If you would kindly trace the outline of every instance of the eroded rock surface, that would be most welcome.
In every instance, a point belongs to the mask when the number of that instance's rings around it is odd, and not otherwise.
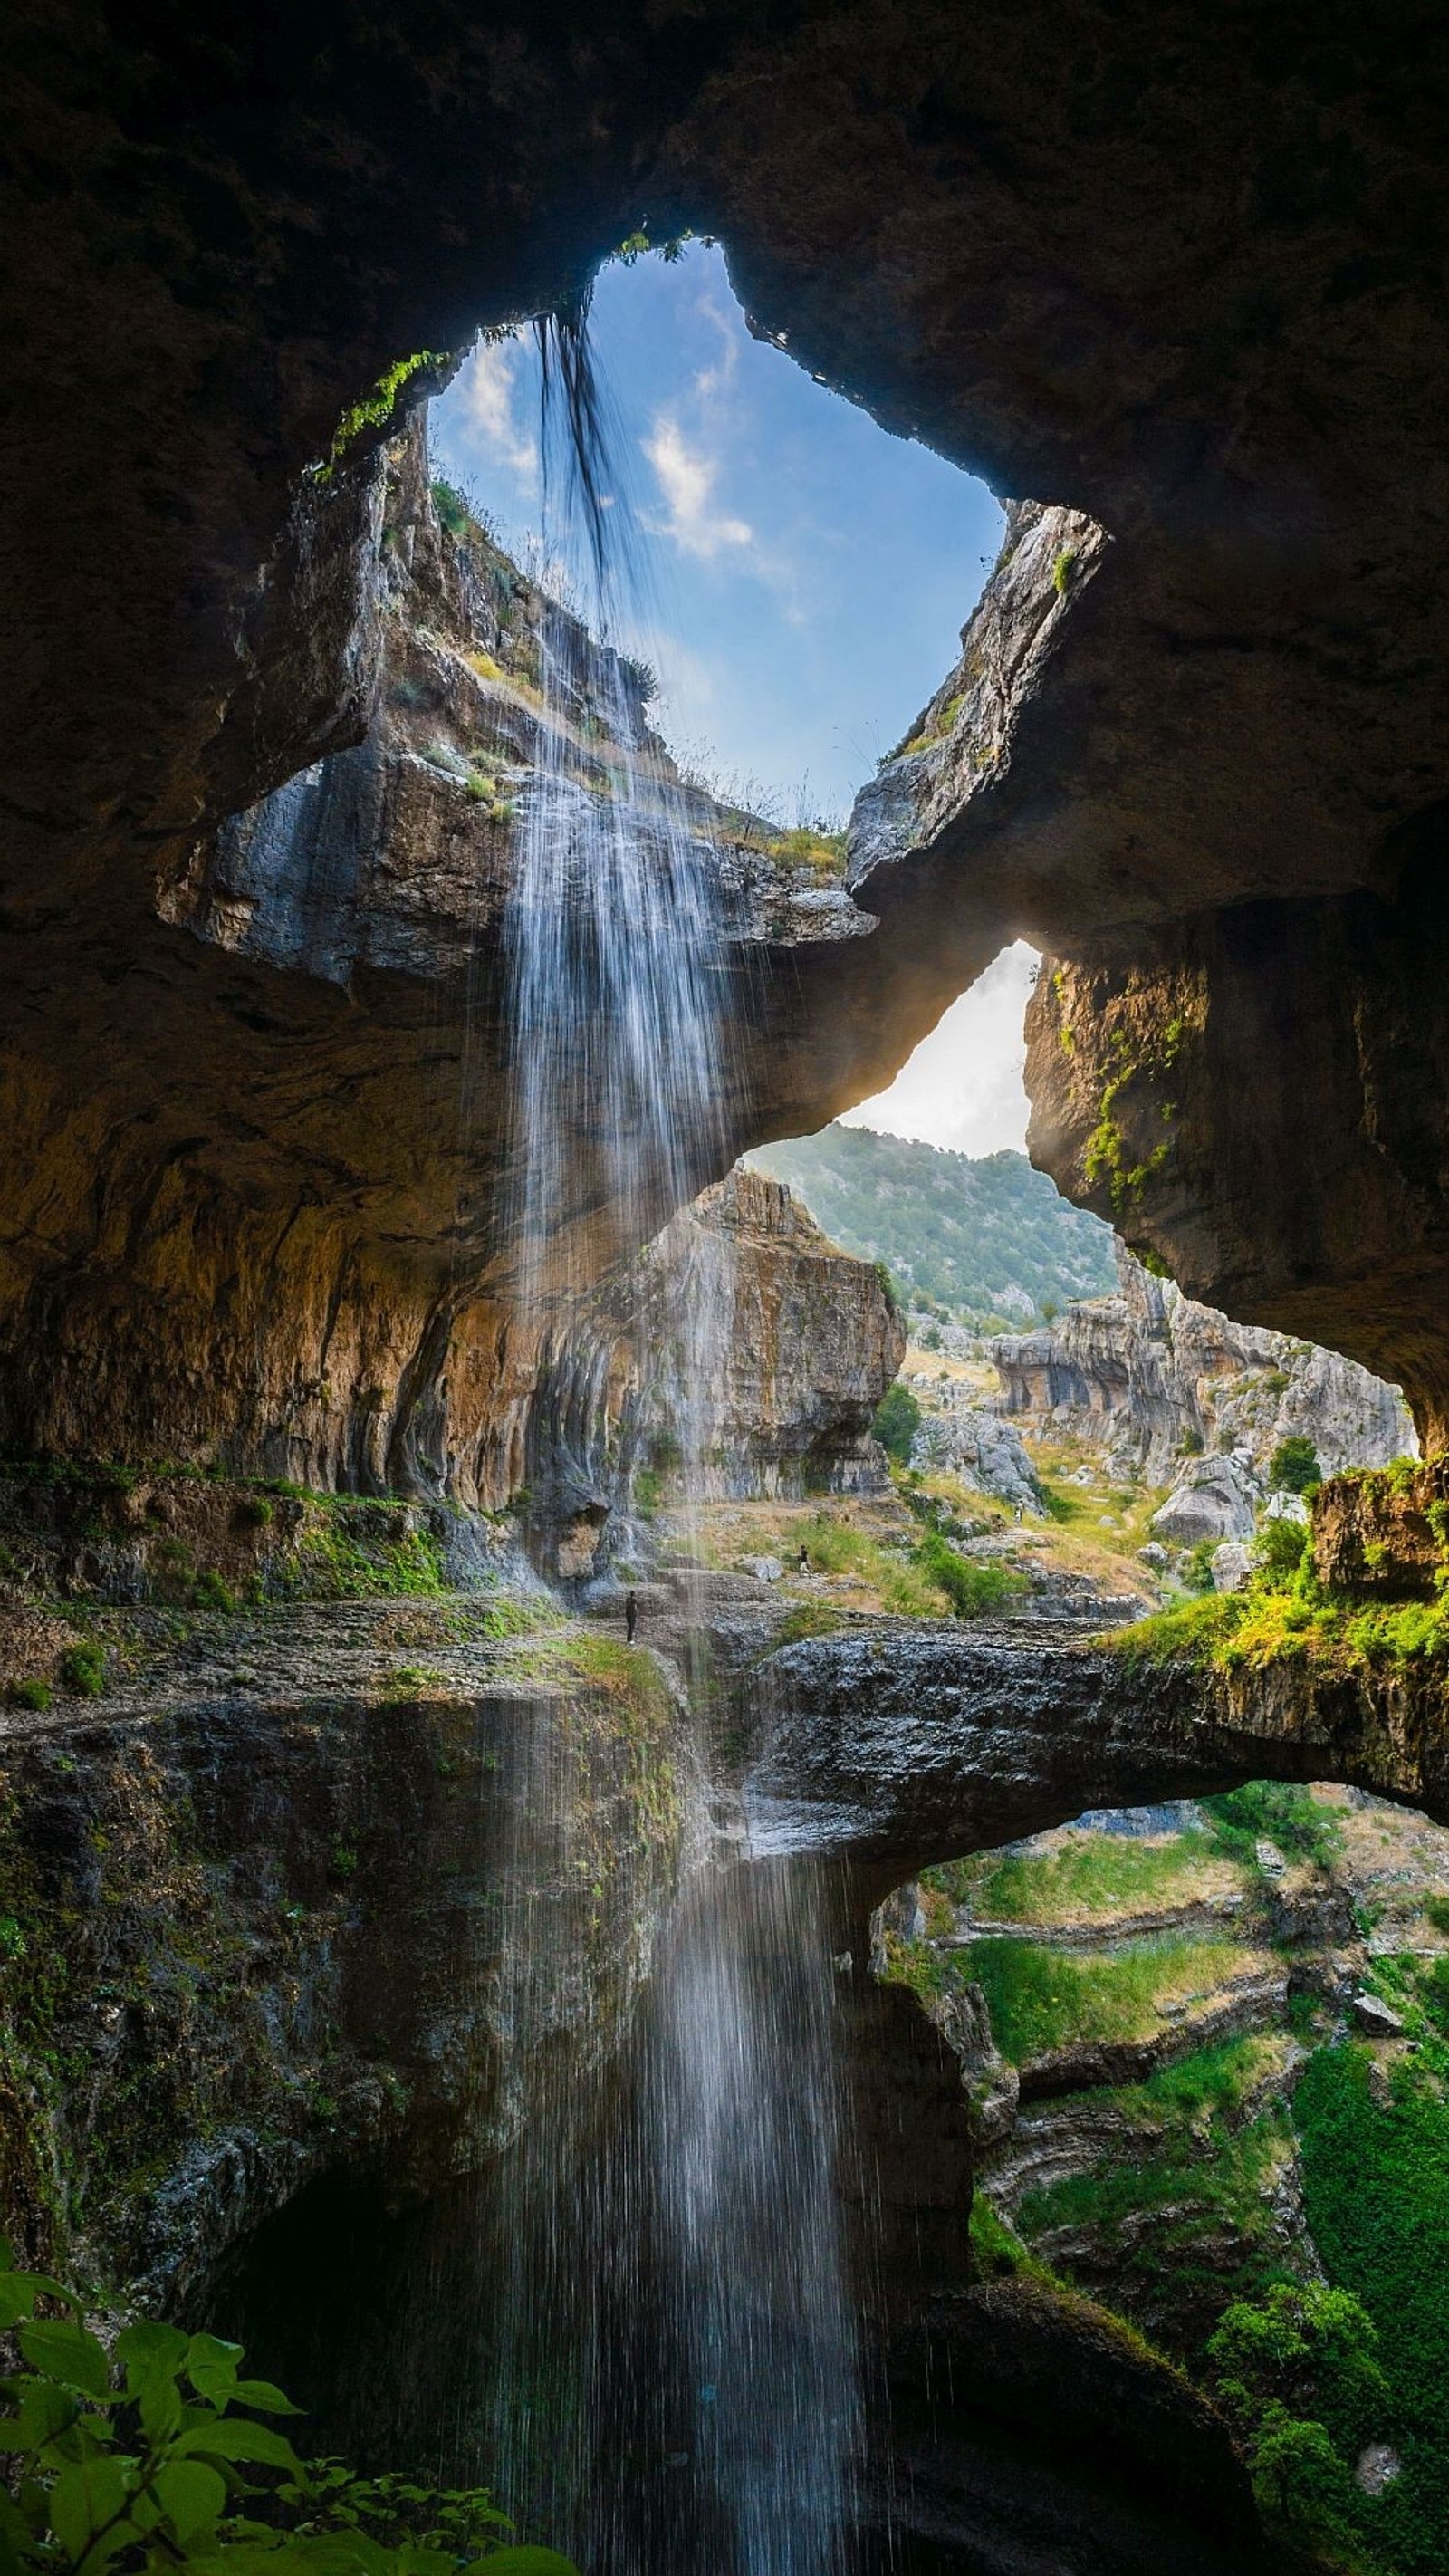
[[[781,1648],[761,1670],[756,1702],[757,1747],[745,1788],[762,1826],[870,1863],[915,1864],[1011,1842],[1087,1810],[1221,1789],[1250,1778],[1342,1779],[1411,1801],[1433,1816],[1449,1816],[1449,1748],[1444,1744],[1437,1676],[1323,1674],[1298,1665],[1225,1673],[1180,1661],[1152,1667],[1117,1651],[919,1622],[881,1621],[870,1632],[807,1639]]]
[[[1418,1447],[1411,1419],[1398,1391],[1339,1354],[1275,1332],[1236,1323],[1154,1277],[1119,1243],[1117,1296],[1074,1303],[1047,1330],[996,1339],[990,1348],[1002,1382],[1002,1409],[1040,1431],[1053,1424],[1100,1442],[1153,1481],[1167,1481],[1185,1444],[1240,1451],[1260,1475],[1283,1438],[1307,1435],[1328,1474],[1346,1467],[1377,1466]]]

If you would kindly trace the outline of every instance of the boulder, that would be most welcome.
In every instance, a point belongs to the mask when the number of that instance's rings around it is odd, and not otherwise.
[[[1214,1552],[1211,1561],[1213,1589],[1219,1593],[1233,1593],[1242,1589],[1248,1580],[1253,1568],[1252,1550],[1240,1540],[1224,1541]]]
[[[1044,1506],[1043,1491],[1017,1431],[993,1413],[975,1406],[924,1417],[912,1447],[912,1466],[946,1471],[974,1489],[1013,1506],[1038,1513]]]
[[[1252,1535],[1261,1488],[1249,1462],[1239,1451],[1189,1460],[1164,1504],[1153,1514],[1150,1526],[1155,1536],[1178,1546],[1193,1546],[1202,1541],[1246,1540]]]
[[[1357,2028],[1370,2037],[1390,2038],[1403,2036],[1404,2024],[1401,2016],[1377,1996],[1367,1991],[1360,1991],[1354,1995],[1351,2007],[1352,2016]]]

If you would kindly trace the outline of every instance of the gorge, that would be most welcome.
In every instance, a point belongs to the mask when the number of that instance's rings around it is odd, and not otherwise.
[[[1430,1927],[1446,1766],[1441,454],[1442,28],[1416,8],[1229,27],[1193,10],[742,8],[216,14],[73,5],[17,21],[10,242],[10,746],[0,884],[8,1001],[0,1162],[1,2198],[19,2260],[79,2281],[101,2334],[32,2497],[46,2566],[101,2564],[77,2407],[137,2319],[177,2321],[203,2374],[233,2331],[368,2473],[497,2492],[519,2529],[495,2563],[623,2576],[1344,2566],[1416,2576],[1438,2547],[1431,2436],[1401,2390],[1366,2429],[1397,2464],[1373,2489],[1326,2380],[1237,2399],[1202,2358],[1234,2302],[1145,2320],[1085,2238],[1052,2271],[1004,2174],[1034,2066],[980,1975],[979,1857],[1111,1812],[1187,1800],[1210,1838],[1259,1798],[1246,1918],[1279,1905],[1271,1830],[1312,1782],[1419,1811]],[[475,338],[535,318],[575,427],[587,551],[605,527],[585,318],[598,263],[709,232],[759,333],[875,418],[1017,496],[956,664],[857,797],[844,837],[786,833],[681,773],[604,595],[525,571],[427,461],[426,410]],[[1034,1157],[1132,1246],[1123,1289],[1142,1343],[1099,1445],[1056,1415],[1106,1378],[1089,1308],[1000,1356],[1036,1483],[1007,1505],[922,1451],[890,1470],[870,1426],[909,1354],[890,1287],[739,1156],[877,1095],[954,998],[1017,936],[1044,951],[1027,1027]],[[1239,1585],[1206,1591],[1147,1529],[1192,1438],[1265,1431],[1269,1397],[1202,1395],[1209,1305],[1250,1377],[1295,1379],[1269,1329],[1404,1388],[1422,1458],[1390,1393],[1299,1512],[1246,1510]],[[1443,2105],[1432,1942],[1385,1969],[1360,1926],[1301,1943],[1312,1973],[1265,1967],[1290,2071],[1430,2133]],[[261,2547],[208,2468],[127,2530],[117,2574]],[[1350,2264],[1329,2223],[1259,2291],[1342,2290]],[[378,2566],[334,2528],[328,2565]]]

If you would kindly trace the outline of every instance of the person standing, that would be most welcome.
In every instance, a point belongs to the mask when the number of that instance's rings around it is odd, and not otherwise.
[[[632,1646],[635,1640],[638,1616],[637,1595],[632,1587],[626,1591],[625,1610],[626,1642]]]

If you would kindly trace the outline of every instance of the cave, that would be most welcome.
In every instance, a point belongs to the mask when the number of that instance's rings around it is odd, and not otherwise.
[[[370,2472],[506,2485],[523,2566],[556,2532],[596,2576],[652,2576],[665,2562],[802,2576],[1285,2566],[1229,2417],[1091,2305],[987,2268],[972,2232],[971,2032],[877,1972],[903,1884],[1105,1812],[1319,1783],[1449,1821],[1440,1598],[1449,1542],[1446,1152],[1442,20],[1422,5],[1222,17],[1191,8],[804,5],[265,10],[69,0],[11,21],[6,699],[13,712],[0,874],[7,989],[0,1288],[0,1681],[5,1685],[0,2198],[23,2260],[112,2267],[118,2316],[238,2336]],[[1157,1277],[1282,1353],[1319,1344],[1404,1390],[1420,1454],[1328,1474],[1279,1553],[1286,1583],[1213,1653],[989,1627],[1025,1577],[960,1572],[960,1526],[898,1482],[904,1541],[870,1537],[878,1404],[904,1364],[906,1322],[878,1261],[839,1250],[747,1153],[811,1136],[886,1089],[945,1013],[1015,941],[1041,955],[1026,1027],[1031,1161],[1120,1238],[1135,1332]],[[424,422],[480,339],[536,324],[586,433],[589,295],[608,261],[717,244],[751,333],[879,425],[981,480],[1006,510],[1002,547],[917,720],[853,799],[838,878],[802,889],[676,765],[652,727],[650,674],[437,493]],[[669,1520],[686,1483],[691,1511],[767,1499],[810,1581],[874,1567],[870,1606],[757,1617],[780,1562],[711,1556]],[[755,2163],[700,2069],[749,2043]],[[531,2402],[575,2480],[539,2485],[516,2426]],[[807,1511],[833,1496],[856,1556],[812,1567]],[[747,2439],[715,2400],[755,2333]],[[646,1032],[620,1076],[617,1040],[657,945]],[[1091,1409],[1080,1362],[1051,1360],[1050,1407]],[[580,2330],[590,2419],[546,2339]],[[554,943],[519,947],[520,884]],[[484,2327],[525,2316],[534,2342],[504,2351]],[[716,887],[686,937],[678,888]],[[754,2250],[779,2295],[750,2306]]]

